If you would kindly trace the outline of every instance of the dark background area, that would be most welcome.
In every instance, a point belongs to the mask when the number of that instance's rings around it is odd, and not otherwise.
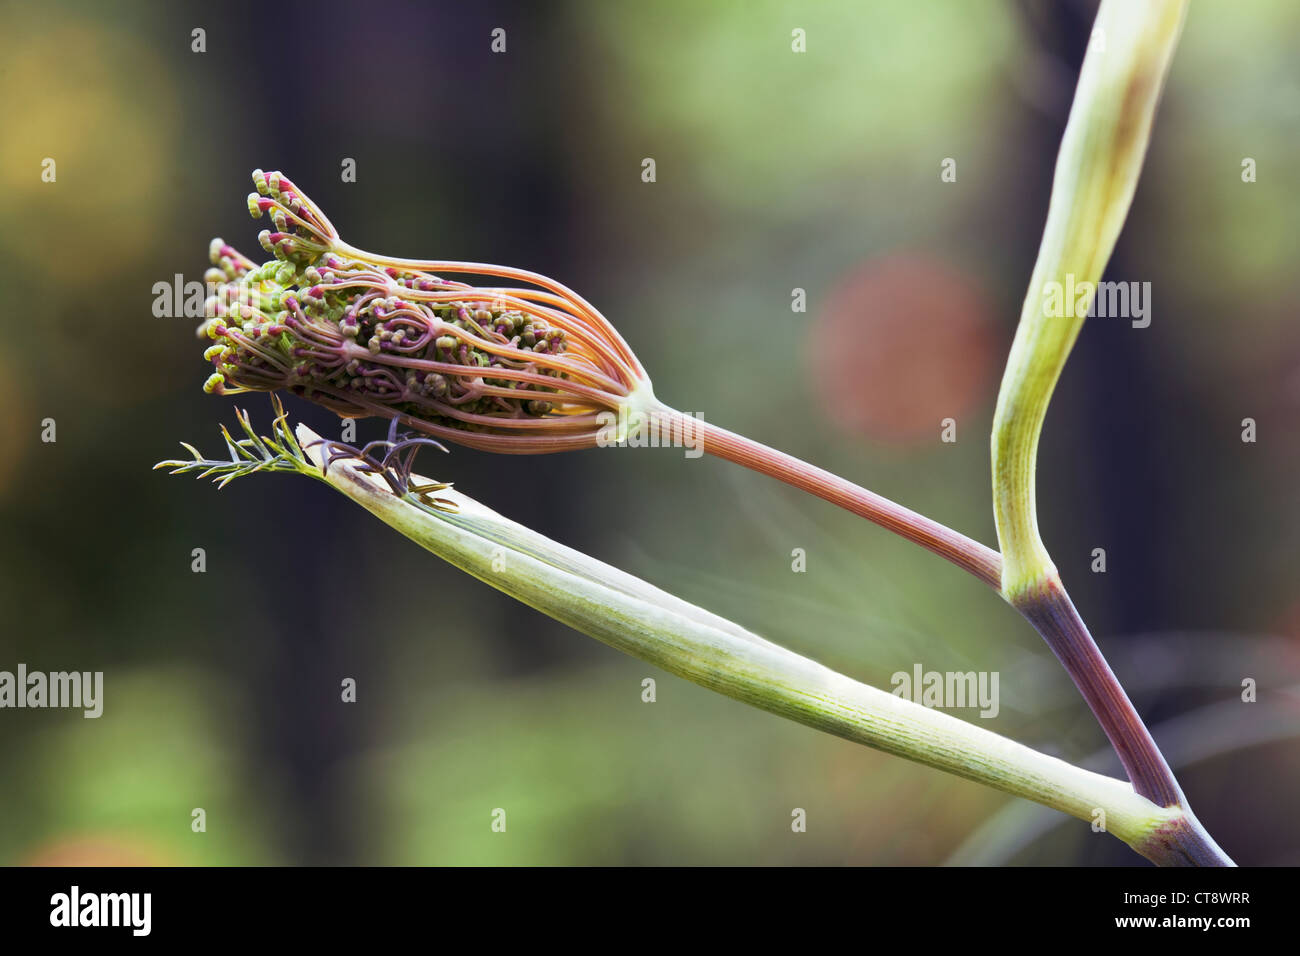
[[[252,168],[281,169],[321,205],[351,244],[392,255],[499,262],[549,274],[581,292],[617,324],[670,404],[814,462],[992,544],[987,438],[999,381],[1045,218],[1053,166],[1095,3],[498,3],[108,4],[60,2],[0,6],[0,250],[0,669],[104,671],[105,713],[0,710],[0,861],[215,863],[1142,863],[1119,842],[974,785],[777,720],[623,657],[456,572],[315,482],[271,475],[215,487],[149,470],[186,440],[215,454],[238,405],[269,425],[269,401],[207,397],[196,320],[153,317],[154,283],[201,279],[213,235],[263,259],[244,201]],[[1087,322],[1047,418],[1039,473],[1040,523],[1067,585],[1212,834],[1242,864],[1300,863],[1296,579],[1300,374],[1295,231],[1300,160],[1299,7],[1253,0],[1191,9],[1132,211],[1106,277],[1152,283],[1151,326],[1098,318]],[[1031,629],[992,595],[937,559],[815,500],[720,461],[659,449],[516,458],[455,449],[420,468],[526,524],[879,687],[897,670],[998,670],[1002,713],[987,726],[1037,748],[1119,772],[1091,715]],[[334,436],[338,419],[297,400],[291,414]],[[808,833],[790,833],[790,808],[808,810]],[[1245,677],[1259,681],[1259,703],[1239,703]],[[489,831],[494,807],[510,814],[506,836]],[[342,678],[357,679],[357,703],[339,702]],[[658,702],[641,703],[643,677],[658,679]],[[207,833],[191,833],[192,808],[207,810]],[[807,551],[807,573],[791,573],[791,549]],[[940,421],[952,417],[958,442],[940,442]],[[957,160],[957,182],[940,182],[943,159]],[[1244,417],[1257,421],[1258,441],[1240,441]],[[1242,158],[1257,161],[1257,182],[1242,182]],[[791,312],[794,288],[807,291],[807,313]],[[1096,547],[1106,549],[1107,573],[1090,572]],[[56,420],[57,443],[41,442],[43,419]],[[794,28],[806,30],[807,53],[791,52]]]

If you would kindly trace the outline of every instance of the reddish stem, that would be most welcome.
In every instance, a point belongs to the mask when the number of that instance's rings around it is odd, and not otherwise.
[[[931,551],[970,573],[997,591],[1001,585],[1001,558],[998,552],[939,523],[824,470],[737,434],[672,410],[655,413],[665,427],[695,429],[704,451],[775,478],[839,506]]]
[[[1155,742],[1058,579],[1052,578],[1040,588],[1012,601],[1017,610],[1034,626],[1068,673],[1110,740],[1137,792],[1162,807],[1185,805],[1185,798],[1171,770]]]

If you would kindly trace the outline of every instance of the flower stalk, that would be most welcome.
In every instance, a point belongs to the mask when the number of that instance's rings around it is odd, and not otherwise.
[[[1001,586],[1001,556],[994,550],[936,521],[807,462],[707,422],[696,421],[693,426],[700,431],[701,447],[713,455],[775,478],[869,520],[885,529],[938,555],[996,590]],[[661,430],[692,427],[680,412],[661,406],[654,416],[662,422]]]

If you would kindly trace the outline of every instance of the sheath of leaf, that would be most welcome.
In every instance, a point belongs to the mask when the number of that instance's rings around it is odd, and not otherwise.
[[[999,553],[932,520],[821,469],[664,405],[656,398],[646,372],[621,335],[592,304],[556,280],[520,269],[480,263],[399,259],[366,252],[347,244],[317,205],[281,173],[256,171],[248,205],[255,219],[267,214],[276,230],[260,233],[261,244],[274,258],[260,266],[218,238],[210,247],[208,317],[200,332],[215,341],[205,354],[217,367],[205,387],[215,394],[286,389],[347,417],[381,416],[427,435],[481,450],[520,454],[549,453],[615,443],[649,429],[779,479],[856,513],[942,556],[997,590],[1002,580]]]
[[[413,470],[415,454],[436,440],[400,434],[394,418],[386,438],[359,449],[320,438],[301,425],[294,429],[274,395],[275,418],[269,434],[258,434],[245,411],[237,413],[242,439],[222,428],[229,456],[209,459],[186,443],[191,458],[161,462],[154,467],[212,478],[222,484],[244,475],[269,472],[296,473],[324,481],[427,550],[504,593],[585,634],[690,681],[788,719],[1023,797],[1091,822],[1103,811],[1109,832],[1158,865],[1183,865],[1199,861],[1187,848],[1188,821],[1180,808],[1162,808],[1134,792],[1126,782],[1076,767],[952,715],[857,682],[629,574],[509,520],[444,482],[422,477]]]

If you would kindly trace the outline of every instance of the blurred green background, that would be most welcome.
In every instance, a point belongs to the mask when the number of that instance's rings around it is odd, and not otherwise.
[[[185,439],[215,454],[236,402],[202,394],[207,367],[190,320],[153,317],[153,283],[201,279],[212,235],[262,259],[244,203],[253,167],[281,168],[322,205],[349,242],[389,254],[501,262],[550,274],[580,291],[619,325],[669,403],[828,468],[991,543],[987,439],[998,382],[1044,221],[1055,154],[1096,5],[1038,2],[405,3],[182,6],[55,1],[0,9],[0,251],[0,669],[105,671],[104,713],[0,710],[0,861],[216,864],[934,864],[953,862],[1141,864],[1121,843],[976,786],[776,719],[620,656],[457,573],[315,482],[271,475],[215,487],[149,470]],[[1300,864],[1297,552],[1300,548],[1300,289],[1294,265],[1300,154],[1300,6],[1281,0],[1193,6],[1156,125],[1149,162],[1107,278],[1153,283],[1151,327],[1098,318],[1087,324],[1048,417],[1039,481],[1043,532],[1085,618],[1169,755],[1200,818],[1241,864]],[[1118,773],[1100,730],[1049,653],[1010,608],[939,560],[821,502],[720,461],[660,449],[513,459],[456,449],[421,466],[508,515],[879,687],[898,669],[999,671],[1002,712],[984,725],[1041,749]],[[296,400],[292,414],[333,435],[338,419]],[[256,423],[270,421],[266,398],[246,397]],[[1245,677],[1259,681],[1259,703],[1238,700]],[[357,679],[358,702],[340,702],[342,678]],[[658,680],[657,702],[641,702],[642,678]],[[952,417],[958,442],[940,443],[940,420]],[[1239,440],[1244,417],[1257,420],[1258,442]],[[808,811],[807,833],[790,831],[794,807]],[[1107,550],[1107,573],[1090,572],[1095,547]],[[57,443],[41,442],[42,419],[56,419]],[[206,833],[190,832],[194,807],[206,809]],[[957,182],[940,182],[943,159],[956,159]],[[792,549],[806,549],[807,572],[791,572]],[[489,51],[495,27],[506,29],[506,53]],[[1257,161],[1257,182],[1242,182],[1242,158]],[[356,160],[356,183],[340,182],[343,159]],[[496,807],[507,810],[507,833],[489,828]],[[41,181],[43,158],[57,161],[57,182]],[[206,549],[207,572],[190,571],[195,547]],[[807,312],[792,312],[792,289],[806,290]]]

